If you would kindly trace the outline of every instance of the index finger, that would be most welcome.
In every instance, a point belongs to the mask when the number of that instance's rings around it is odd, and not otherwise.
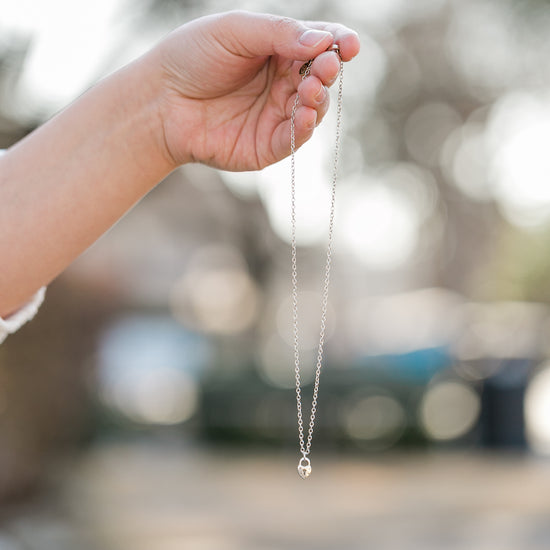
[[[337,23],[318,21],[304,21],[304,24],[311,28],[330,32],[334,37],[334,43],[338,45],[342,61],[349,61],[359,53],[360,47],[360,41],[358,33],[349,28],[344,25]]]

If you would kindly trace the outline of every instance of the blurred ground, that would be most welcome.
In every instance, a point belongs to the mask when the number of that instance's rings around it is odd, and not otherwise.
[[[42,496],[4,516],[0,550],[149,550],[191,549],[195,550],[356,549],[398,550],[417,549],[517,550],[546,549],[550,546],[550,503],[547,496],[550,489],[550,463],[527,455],[495,455],[470,452],[394,454],[368,459],[313,454],[313,476],[307,481],[300,480],[295,470],[296,457],[288,453],[204,448],[159,440],[103,444],[70,463],[54,470]]]

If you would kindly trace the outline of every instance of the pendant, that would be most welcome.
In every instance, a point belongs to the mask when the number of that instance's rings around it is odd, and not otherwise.
[[[310,475],[312,470],[309,458],[308,458],[304,456],[300,460],[297,469],[299,474],[302,479],[307,479]]]

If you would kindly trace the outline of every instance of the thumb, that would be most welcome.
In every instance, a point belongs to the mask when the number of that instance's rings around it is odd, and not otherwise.
[[[285,17],[240,11],[235,11],[222,15],[219,22],[224,30],[218,38],[223,44],[225,37],[229,43],[225,45],[236,54],[251,57],[278,54],[289,59],[306,60],[314,57],[324,51],[333,44],[334,38],[331,32],[308,27],[297,20]]]

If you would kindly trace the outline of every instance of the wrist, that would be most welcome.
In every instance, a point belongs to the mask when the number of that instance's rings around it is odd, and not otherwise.
[[[131,75],[128,79],[127,84],[129,91],[128,95],[132,104],[129,106],[132,111],[129,118],[135,121],[136,159],[142,158],[147,164],[146,170],[150,170],[157,178],[161,179],[179,166],[185,163],[187,159],[176,159],[170,150],[166,137],[166,121],[169,116],[166,95],[166,81],[159,54],[153,49],[145,55],[137,59],[122,70],[128,70]]]
[[[141,75],[140,82],[146,83],[143,87],[141,101],[145,109],[154,114],[150,115],[151,129],[151,136],[154,142],[154,146],[159,156],[168,168],[169,172],[186,163],[193,162],[192,147],[191,143],[174,142],[173,136],[174,132],[170,128],[178,127],[176,134],[183,138],[183,132],[179,129],[193,125],[193,107],[185,104],[189,101],[175,91],[172,77],[169,68],[168,53],[161,43],[135,62]]]

